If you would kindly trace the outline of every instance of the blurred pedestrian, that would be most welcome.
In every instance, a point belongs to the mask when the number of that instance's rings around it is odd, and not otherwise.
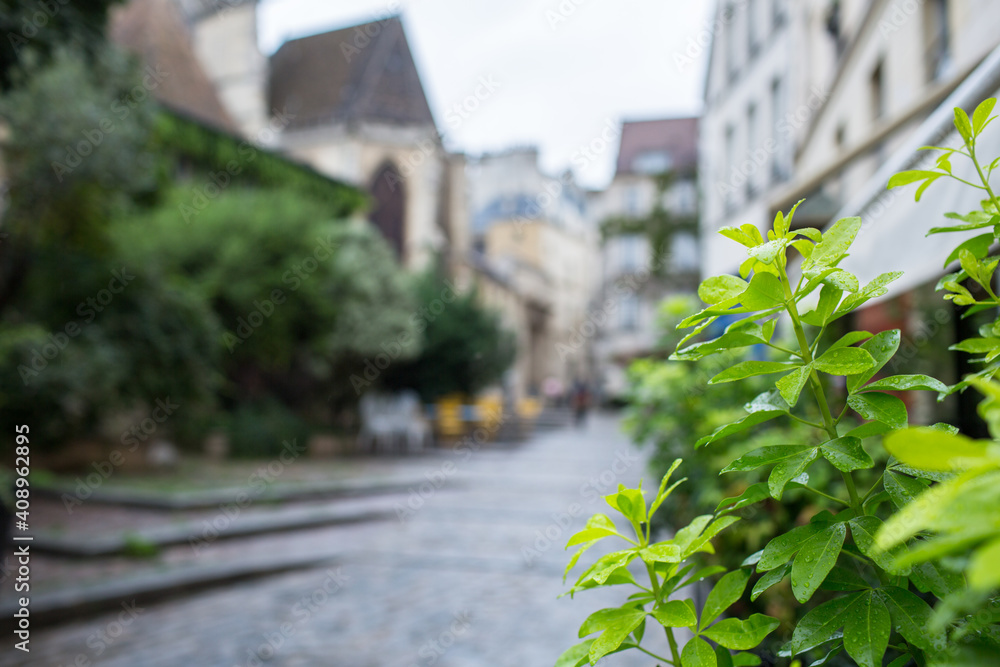
[[[572,400],[576,426],[581,427],[584,425],[590,401],[590,397],[589,390],[586,383],[578,380],[574,385],[572,396]]]

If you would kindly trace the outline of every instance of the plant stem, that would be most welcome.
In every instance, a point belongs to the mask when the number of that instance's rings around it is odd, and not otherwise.
[[[882,472],[882,473],[862,499],[862,504],[868,500],[878,486],[882,481],[884,477],[885,471]]]
[[[665,662],[672,665],[676,665],[677,663],[662,656],[660,656],[642,647],[642,646],[637,645],[634,647],[641,651],[657,659]]]
[[[680,651],[679,651],[676,640],[673,633],[672,628],[664,627],[665,631],[670,647],[674,665],[681,665]]]
[[[978,173],[986,191],[989,195],[998,213],[1000,213],[1000,202],[997,198],[991,187],[988,179],[985,175],[977,158],[975,152],[974,145],[969,146],[969,156],[973,163]]]
[[[808,364],[813,361],[812,351],[800,319],[787,275],[783,266],[780,269],[780,280],[785,293],[786,301],[786,309],[792,321],[793,328],[800,347],[802,359]],[[809,376],[810,388],[820,409],[826,431],[831,440],[839,437],[836,424],[833,418],[817,372],[811,368]],[[860,512],[860,501],[852,475],[846,472],[842,472],[843,477],[851,499],[850,506]]]
[[[819,490],[813,487],[806,485],[801,485],[806,489],[810,491],[826,498],[830,500],[844,505],[850,507],[849,503],[841,499],[835,497]]]

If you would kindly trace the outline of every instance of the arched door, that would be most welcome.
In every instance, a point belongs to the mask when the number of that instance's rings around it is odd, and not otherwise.
[[[370,217],[371,222],[376,225],[400,259],[404,259],[405,237],[405,200],[404,181],[397,168],[392,163],[387,163],[378,170],[372,183],[370,190],[373,200],[373,205]]]

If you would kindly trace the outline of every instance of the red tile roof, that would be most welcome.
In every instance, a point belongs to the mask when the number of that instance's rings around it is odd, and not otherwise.
[[[645,153],[664,152],[670,153],[672,171],[679,172],[695,171],[697,164],[698,118],[674,118],[642,121],[627,121],[623,123],[616,170],[616,174],[640,173],[635,166],[636,158]]]
[[[190,34],[173,0],[131,0],[123,6],[113,8],[110,18],[109,35],[113,42],[135,54],[147,65],[166,74],[151,92],[162,103],[214,128],[232,132],[236,131],[235,125],[218,97],[216,89],[202,68],[192,46]]]
[[[290,41],[283,44],[271,58],[270,103],[272,111],[288,110],[296,115],[292,127],[353,120],[378,120],[401,125],[435,125],[399,16],[385,19]]]

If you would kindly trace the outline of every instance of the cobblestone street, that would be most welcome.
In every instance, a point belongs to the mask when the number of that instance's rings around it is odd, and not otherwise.
[[[2,657],[4,665],[76,665],[200,667],[336,665],[346,667],[474,666],[549,667],[563,649],[576,642],[576,627],[591,611],[620,602],[621,591],[590,592],[573,599],[556,597],[565,589],[560,576],[569,554],[561,547],[591,513],[607,509],[600,497],[620,483],[632,484],[645,475],[645,460],[619,432],[617,420],[595,414],[585,430],[565,429],[541,433],[524,445],[449,452],[424,458],[426,484],[396,498],[397,518],[224,541],[207,548],[198,558],[236,560],[276,554],[311,552],[331,556],[324,566],[241,582],[36,631],[32,637],[30,656],[16,651]],[[609,657],[605,665],[649,665],[653,660],[637,653]],[[668,650],[649,637],[651,650]]]

